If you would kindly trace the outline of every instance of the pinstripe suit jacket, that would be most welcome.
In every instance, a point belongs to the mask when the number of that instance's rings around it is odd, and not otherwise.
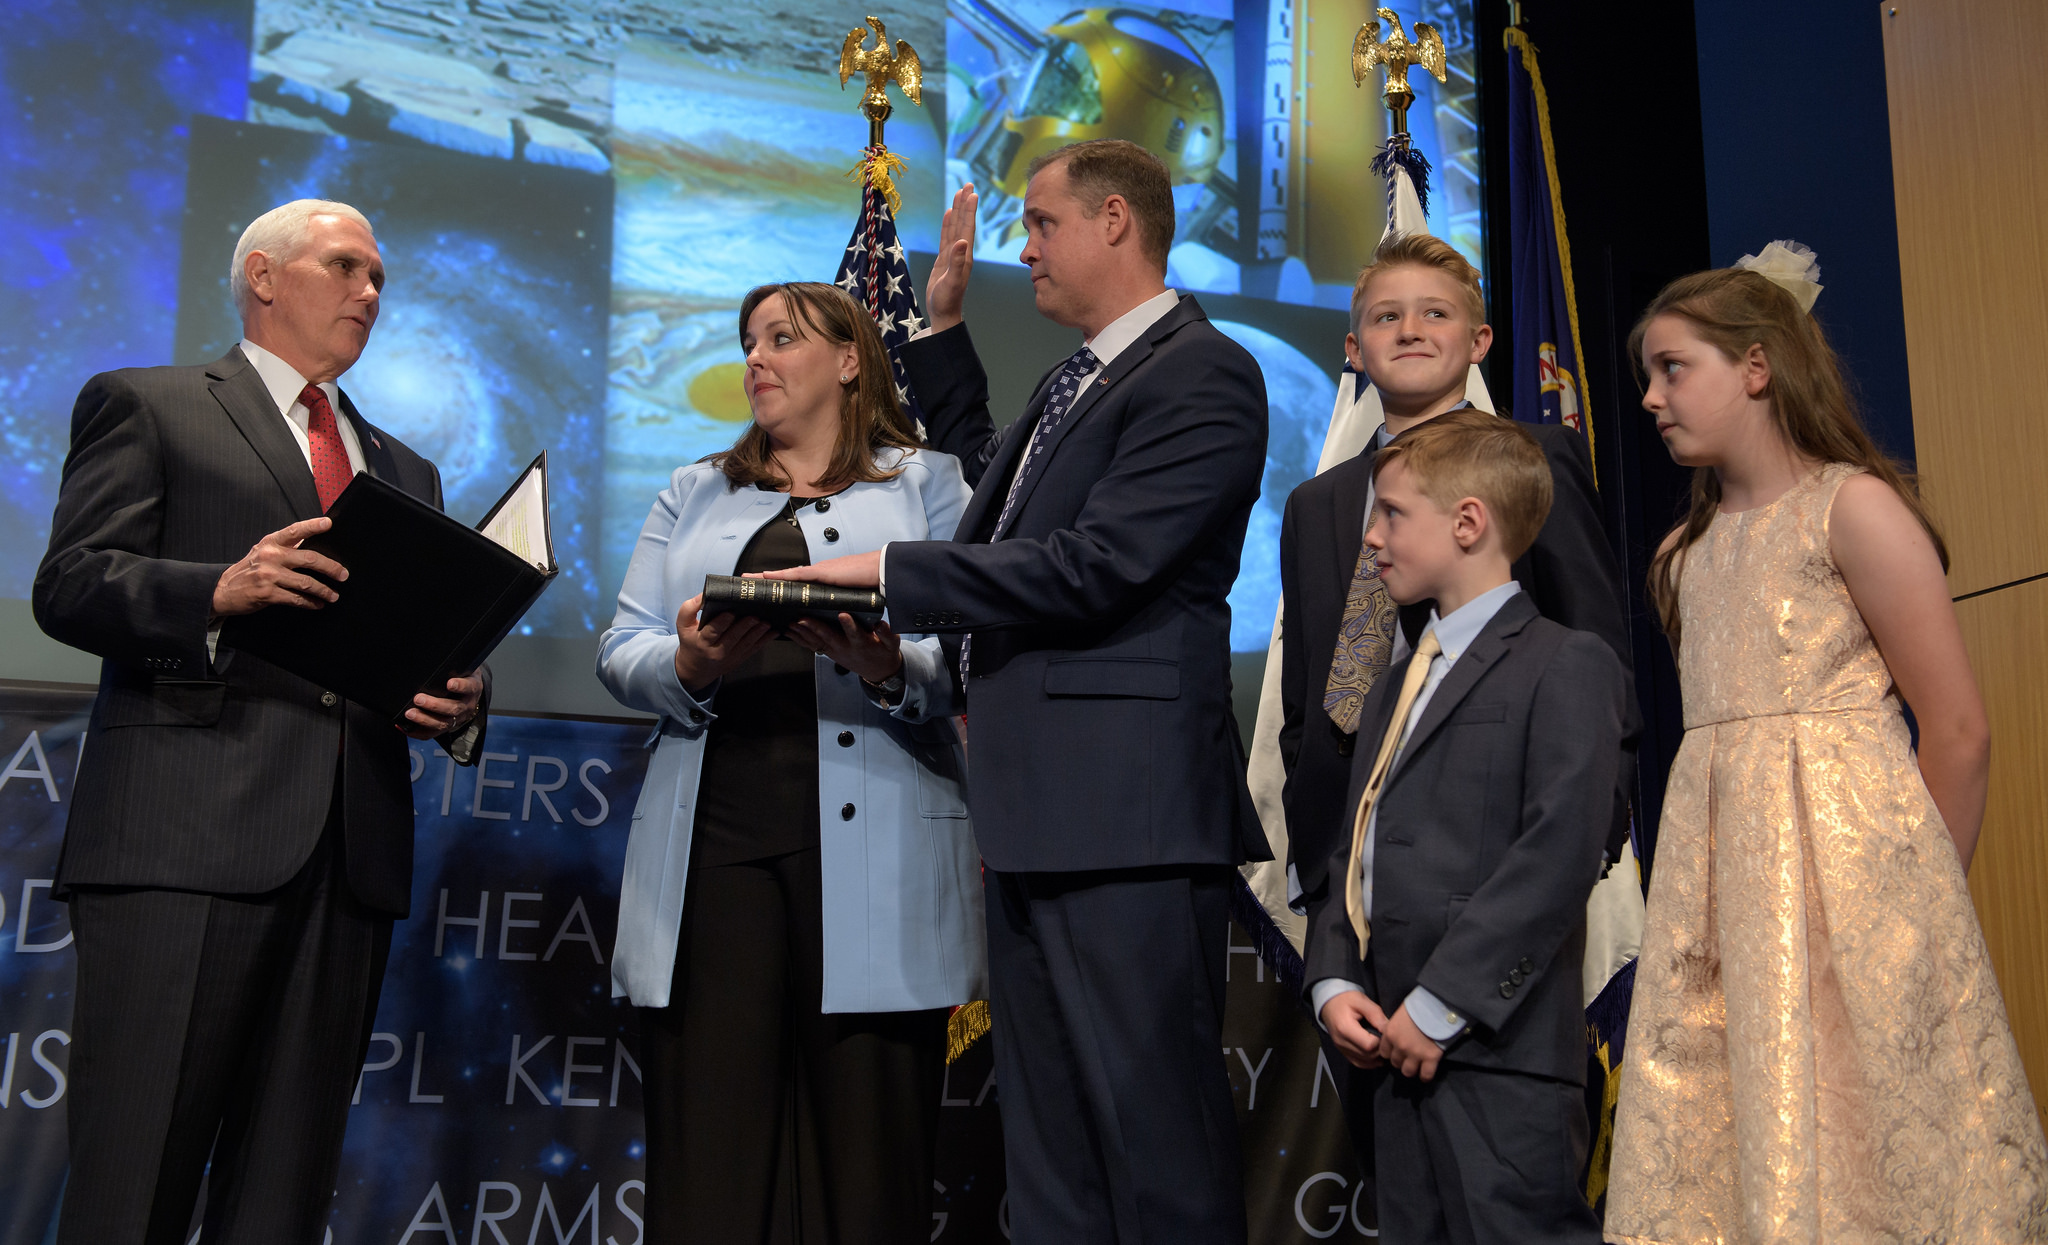
[[[211,661],[205,645],[213,590],[221,574],[265,535],[322,513],[310,470],[257,373],[237,347],[212,365],[121,370],[92,377],[77,400],[49,548],[33,586],[34,615],[49,636],[103,657],[102,674],[57,873],[57,886],[112,885],[242,894],[266,892],[292,879],[317,845],[340,780],[348,878],[359,900],[400,918],[410,909],[413,808],[406,737],[378,715],[224,643]],[[354,428],[369,472],[438,507],[442,493],[436,467],[363,419],[344,394],[341,409]],[[463,752],[481,751],[481,731]]]

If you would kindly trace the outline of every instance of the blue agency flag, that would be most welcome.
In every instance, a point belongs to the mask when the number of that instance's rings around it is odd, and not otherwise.
[[[1591,437],[1580,362],[1582,357],[1569,251],[1543,84],[1535,63],[1535,50],[1520,30],[1508,30],[1509,176],[1513,319],[1512,414],[1528,422],[1568,425]]]

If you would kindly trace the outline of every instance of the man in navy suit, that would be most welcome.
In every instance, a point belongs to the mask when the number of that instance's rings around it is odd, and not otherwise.
[[[1250,355],[1209,323],[1198,304],[1163,285],[1174,220],[1168,173],[1149,151],[1118,139],[1071,145],[1034,161],[1022,219],[1038,311],[1083,335],[1085,346],[1046,374],[1020,420],[998,433],[989,414],[986,378],[962,320],[976,204],[969,186],[947,214],[927,301],[933,325],[903,352],[934,446],[957,455],[977,488],[953,542],[894,543],[876,554],[779,572],[780,577],[884,588],[897,627],[945,634],[966,692],[970,724],[969,801],[989,878],[989,953],[1013,1240],[1020,1242],[1243,1242],[1246,1228],[1233,1100],[1220,1056],[1228,902],[1234,865],[1268,854],[1245,784],[1242,748],[1230,705],[1228,601],[1264,461],[1268,413],[1262,374]]]

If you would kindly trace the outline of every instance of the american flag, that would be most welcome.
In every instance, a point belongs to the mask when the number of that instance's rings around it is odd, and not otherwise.
[[[910,390],[899,355],[900,348],[925,324],[888,199],[870,178],[864,184],[862,208],[834,282],[866,307],[875,320],[891,358],[899,397],[913,422],[921,424],[921,413]]]

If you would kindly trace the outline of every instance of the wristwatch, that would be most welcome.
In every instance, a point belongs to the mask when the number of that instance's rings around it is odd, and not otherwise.
[[[899,701],[907,684],[903,673],[901,669],[880,684],[862,678],[863,685],[883,704],[893,706]]]

